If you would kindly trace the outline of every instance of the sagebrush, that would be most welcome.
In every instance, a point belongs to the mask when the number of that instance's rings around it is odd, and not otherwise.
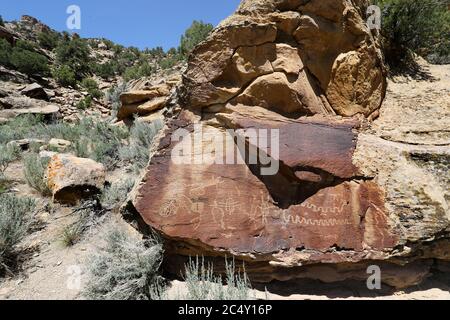
[[[17,254],[17,246],[26,235],[32,221],[32,216],[35,209],[35,204],[34,200],[25,198],[19,198],[14,195],[6,194],[0,194],[0,275],[10,271],[10,265],[14,263],[14,260]]]
[[[150,156],[150,148],[152,144],[155,137],[158,133],[163,127],[163,123],[161,120],[157,120],[149,124],[145,122],[140,121],[136,121],[130,132],[130,141],[129,145],[124,147],[120,148],[119,153],[120,157],[123,162],[132,164],[136,171],[138,171],[143,168],[148,164]]]
[[[105,98],[106,102],[111,105],[111,118],[115,120],[119,109],[121,106],[120,95],[125,92],[129,89],[127,83],[123,82],[119,84],[110,88],[106,93]]]
[[[162,260],[162,246],[156,239],[140,240],[133,239],[126,232],[116,229],[111,231],[107,234],[105,247],[94,256],[89,263],[88,278],[87,285],[84,291],[84,296],[89,299],[98,300],[149,300],[152,294],[153,288],[156,284],[162,281],[159,272]]]
[[[13,144],[1,145],[0,143],[0,176],[1,178],[8,167],[10,163],[18,159],[19,157],[19,151],[20,153],[19,147]]]
[[[36,190],[44,196],[48,196],[52,194],[46,182],[45,177],[46,170],[50,159],[48,158],[42,158],[38,155],[33,153],[29,153],[23,157],[24,166],[23,171],[25,178],[29,186]]]
[[[104,207],[112,209],[120,207],[126,199],[129,193],[132,189],[136,181],[132,178],[127,178],[122,181],[119,181],[106,188],[103,192],[101,199],[102,204]]]

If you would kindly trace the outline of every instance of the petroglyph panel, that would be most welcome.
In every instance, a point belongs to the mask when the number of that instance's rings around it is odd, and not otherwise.
[[[258,176],[239,152],[235,164],[176,164],[172,161],[171,152],[180,142],[163,140],[159,152],[153,157],[134,204],[146,223],[167,237],[234,254],[271,254],[301,250],[312,250],[319,253],[328,260],[345,261],[337,251],[346,251],[351,259],[363,259],[367,251],[381,251],[395,246],[397,241],[391,232],[391,223],[385,213],[383,193],[375,183],[366,181],[343,180],[343,177],[351,176],[355,169],[350,161],[356,139],[350,126],[311,122],[307,123],[303,121],[280,127],[281,150],[280,159],[283,163],[278,174],[270,179]],[[317,173],[320,177],[317,182],[303,180],[294,174],[298,171]],[[221,129],[210,127],[205,129],[208,137],[223,134]],[[195,127],[181,122],[174,125],[171,130],[176,130],[181,125],[188,131]],[[311,130],[315,134],[317,144],[310,144]],[[320,131],[315,131],[317,126],[324,128],[322,137],[318,137]],[[294,148],[297,153],[295,160],[290,154]],[[306,133],[294,139],[294,132]],[[195,155],[202,148],[190,148]],[[320,160],[321,155],[327,155],[327,162]],[[203,145],[211,144],[211,139],[206,138]],[[255,123],[247,122],[253,127],[258,127]],[[318,166],[314,166],[316,157]],[[277,203],[279,199],[287,201]],[[274,188],[279,192],[273,193]]]
[[[179,166],[167,168],[172,172],[167,177],[176,177],[176,179],[166,179],[164,184],[147,184],[141,192],[149,194],[159,191],[149,204],[139,201],[137,208],[148,224],[161,231],[168,236],[176,238],[197,239],[209,246],[243,253],[250,252],[270,253],[293,248],[301,248],[325,251],[334,247],[358,251],[370,248],[378,250],[395,245],[395,238],[389,233],[389,222],[383,210],[383,200],[381,192],[375,184],[370,182],[345,182],[337,186],[324,189],[301,204],[282,209],[273,202],[263,183],[253,176],[245,165],[230,165],[225,171],[222,165],[212,165],[208,167],[200,166]],[[197,179],[210,182],[200,186],[195,183]],[[369,213],[371,219],[365,219]]]

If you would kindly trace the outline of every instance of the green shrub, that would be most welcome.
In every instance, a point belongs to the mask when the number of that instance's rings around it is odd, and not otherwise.
[[[214,28],[212,24],[201,22],[203,21],[193,21],[192,25],[186,30],[185,34],[181,37],[181,41],[179,50],[183,56],[187,56],[198,44],[207,38],[207,37]]]
[[[16,196],[7,194],[0,194],[0,275],[9,270],[9,266],[13,263],[14,259],[17,254],[17,249],[16,247],[19,243],[26,235],[30,225],[32,213],[35,209],[35,204],[32,199],[18,198]]]
[[[450,12],[448,9],[448,0],[375,0],[375,4],[379,5],[382,10],[382,28],[381,33],[384,40],[384,50],[387,62],[392,69],[402,68],[410,63],[412,59],[411,53],[413,52],[424,57],[434,56],[448,56],[450,53]]]
[[[36,154],[28,154],[24,156],[24,175],[28,185],[40,193],[44,196],[48,196],[52,194],[45,180],[45,174],[46,170],[49,160],[48,158],[40,158],[40,156]]]
[[[116,70],[116,65],[112,62],[107,62],[102,64],[96,63],[94,63],[91,67],[92,72],[96,75],[104,79],[109,79],[115,76]]]
[[[91,96],[87,96],[79,101],[76,106],[78,110],[79,109],[82,110],[86,110],[90,108],[92,105],[92,98]]]
[[[5,26],[2,16],[0,14],[0,26],[4,26],[3,27]]]
[[[150,55],[150,57],[155,58],[162,58],[165,54],[164,49],[161,47],[157,47],[150,49],[148,48],[144,50],[144,53]]]
[[[103,42],[106,46],[108,50],[109,50],[113,49],[115,45],[113,41],[106,39],[102,39]]]
[[[62,243],[64,247],[71,247],[78,243],[82,237],[83,232],[80,223],[73,223],[75,224],[71,224],[64,227],[61,234],[61,243]]]
[[[251,300],[256,298],[252,296],[251,285],[244,268],[238,271],[233,260],[231,263],[225,260],[226,268],[226,276],[214,275],[213,265],[206,265],[203,258],[201,262],[198,257],[195,259],[190,259],[189,263],[185,266],[184,277],[186,286],[186,290],[181,293],[180,292],[175,296],[170,295],[166,287],[158,283],[153,287],[152,296],[152,300],[167,300],[171,299],[184,300],[198,300],[202,301],[209,300]]]
[[[24,116],[15,119],[7,124],[0,126],[0,143],[7,143],[8,141],[29,138],[35,138],[49,141],[51,138],[62,139],[72,142],[69,152],[74,152],[77,156],[89,158],[102,163],[108,168],[112,169],[120,162],[119,149],[126,143],[129,138],[130,134],[127,128],[112,125],[106,122],[99,122],[89,118],[82,119],[79,123],[73,124],[62,122],[58,122],[50,124],[46,124],[42,122],[42,117],[30,116]]]
[[[8,145],[0,145],[0,176],[1,178],[8,167],[10,163],[18,159],[20,155],[20,152],[19,147],[16,146],[11,144],[6,144]]]
[[[10,57],[10,63],[13,67],[19,71],[28,75],[48,75],[49,73],[48,61],[46,57],[38,53],[34,52],[34,46],[28,42],[19,40],[16,45],[12,50]]]
[[[41,47],[48,50],[52,50],[56,48],[58,44],[60,37],[58,33],[50,31],[45,31],[38,34],[38,41]]]
[[[129,134],[126,129],[120,127],[112,126],[103,122],[92,123],[92,120],[85,120],[84,125],[86,127],[90,121],[91,125],[91,128],[86,128],[85,131],[89,136],[89,158],[102,163],[108,168],[113,168],[119,163],[119,150],[122,145],[124,139],[127,139]]]
[[[123,75],[122,75],[125,81],[128,81],[145,77],[151,76],[154,72],[153,69],[149,63],[144,61],[134,66],[130,67],[126,69]]]
[[[83,88],[87,90],[88,94],[92,97],[98,99],[102,97],[103,96],[103,92],[100,90],[99,89],[98,84],[94,79],[90,78],[86,78],[82,80],[81,84]]]
[[[119,44],[115,44],[112,49],[114,53],[116,59],[117,58],[123,53],[123,52],[125,48],[123,48],[125,47]]]
[[[128,81],[140,78],[139,71],[139,67],[135,66],[126,68],[122,76],[125,81]]]
[[[162,260],[162,245],[155,239],[149,239],[145,241],[138,241],[130,237],[124,231],[114,230],[107,234],[105,247],[91,259],[89,265],[87,286],[84,291],[84,296],[89,299],[96,300],[149,300],[152,295],[153,287],[162,281],[158,273]]]
[[[140,63],[140,68],[139,70],[142,77],[146,77],[150,76],[154,73],[154,69],[153,68],[147,61],[144,61]]]
[[[67,86],[76,87],[77,81],[75,73],[69,66],[65,65],[61,65],[61,66],[54,68],[52,73],[54,78],[59,84],[63,86]]]
[[[121,47],[121,49],[117,51],[117,56],[116,54],[115,60],[117,60],[122,64],[126,66],[130,66],[136,62],[140,58],[140,54],[139,51],[133,50],[129,48],[127,48]]]
[[[122,145],[124,140],[128,139],[129,136],[128,129],[111,125],[105,122],[99,122],[89,118],[84,118],[78,123],[73,125],[61,122],[49,125],[44,125],[34,128],[35,134],[38,138],[45,139],[55,138],[67,140],[72,142],[71,150],[79,157],[91,158],[96,161],[104,164],[107,168],[112,169],[119,163],[119,149]]]
[[[135,121],[135,123],[131,129],[130,134],[130,145],[120,148],[119,152],[121,160],[126,163],[132,164],[136,171],[138,171],[143,168],[148,164],[150,156],[150,148],[152,144],[155,137],[162,128],[163,127],[163,123],[160,119],[150,124],[143,122],[139,121]]]
[[[178,63],[184,59],[184,56],[182,55],[177,54],[175,55],[168,56],[163,59],[159,61],[159,65],[163,70],[169,69],[173,67]]]
[[[0,39],[0,64],[4,66],[9,67],[10,65],[10,57],[12,52],[12,48],[9,42],[4,39]]]
[[[74,37],[72,39],[65,37],[59,43],[55,50],[56,56],[56,62],[58,66],[64,66],[71,69],[77,81],[81,81],[84,77],[88,75],[90,71],[90,49],[86,42],[82,39]]]

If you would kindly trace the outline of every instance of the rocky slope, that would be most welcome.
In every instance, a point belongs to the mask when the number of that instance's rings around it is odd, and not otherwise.
[[[385,72],[376,34],[367,29],[364,18],[367,1],[273,0],[269,1],[247,0],[242,2],[236,13],[221,24],[192,54],[177,95],[169,104],[173,117],[132,200],[140,225],[147,225],[159,231],[166,239],[166,268],[176,274],[189,256],[201,255],[215,262],[216,270],[220,270],[225,256],[243,261],[251,279],[258,281],[285,280],[305,277],[330,282],[348,279],[365,280],[367,266],[376,264],[382,268],[383,282],[396,287],[404,287],[422,282],[432,268],[450,260],[450,212],[448,206],[448,165],[449,161],[448,134],[448,99],[443,98],[442,105],[410,106],[390,97],[385,102],[377,120],[386,90]],[[264,174],[268,163],[280,166],[275,174]],[[184,150],[181,162],[174,162],[172,154]],[[448,98],[448,86],[437,89]],[[172,139],[183,130],[183,141]],[[275,133],[274,141],[262,133]],[[224,137],[226,142],[215,143],[217,137]],[[440,114],[431,118],[424,114]],[[223,150],[225,143],[232,147]],[[230,137],[229,129],[235,130]]]
[[[111,68],[106,75],[94,68],[90,75],[85,76],[93,79],[104,97],[92,97],[88,90],[81,85],[74,86],[62,85],[56,81],[52,73],[45,76],[39,75],[26,75],[13,68],[0,64],[0,123],[4,123],[18,115],[27,114],[42,114],[48,117],[58,118],[68,122],[76,122],[86,116],[99,118],[104,120],[110,118],[115,112],[112,101],[104,98],[109,90],[140,76],[126,74],[128,70],[144,65],[152,71],[145,79],[133,80],[139,83],[146,82],[157,83],[163,81],[166,77],[170,78],[179,73],[183,66],[183,61],[178,61],[169,67],[161,68],[161,61],[170,58],[162,49],[141,51],[136,48],[127,48],[117,45],[106,39],[81,39],[88,47],[90,61],[85,63],[98,67]],[[5,27],[0,27],[0,39],[4,39],[14,45],[20,40],[34,47],[34,51],[45,57],[50,70],[56,69],[56,54],[54,49],[48,48],[41,43],[40,35],[46,34],[52,37],[61,38],[65,34],[57,32],[35,18],[25,15],[18,21],[5,22]],[[82,107],[81,103],[90,97],[92,101],[88,107]],[[72,38],[77,37],[75,33]],[[135,86],[131,82],[131,87]]]

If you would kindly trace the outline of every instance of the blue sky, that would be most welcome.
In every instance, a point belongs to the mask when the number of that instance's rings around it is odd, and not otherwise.
[[[67,30],[66,23],[68,16],[65,11],[69,5],[78,5],[81,9],[81,30],[77,31],[82,37],[104,37],[126,46],[135,46],[140,48],[161,46],[167,49],[178,46],[180,37],[194,20],[202,20],[216,25],[236,9],[241,0],[129,0],[125,1],[109,0],[41,0],[37,1],[31,0],[2,0],[0,13],[5,21],[17,20],[24,14],[34,16],[54,29],[61,31]]]

